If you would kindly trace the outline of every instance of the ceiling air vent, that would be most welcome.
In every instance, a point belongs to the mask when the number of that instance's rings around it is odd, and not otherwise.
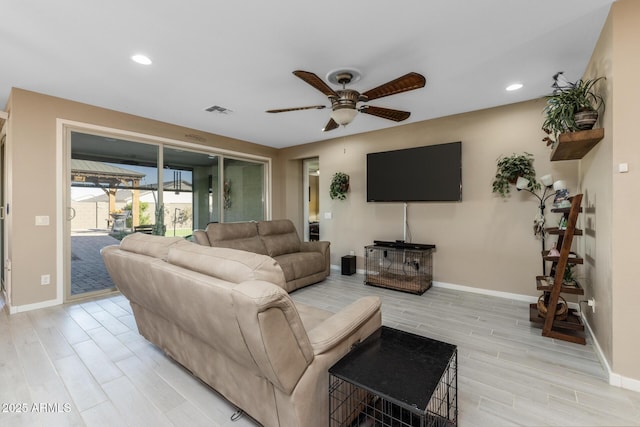
[[[224,107],[218,106],[219,105],[215,105],[205,109],[205,111],[213,113],[226,114],[232,113],[233,111]]]

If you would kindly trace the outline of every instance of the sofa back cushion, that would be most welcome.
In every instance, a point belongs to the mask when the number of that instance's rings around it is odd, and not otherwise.
[[[300,248],[300,239],[292,222],[286,218],[281,220],[261,221],[257,223],[258,232],[266,248],[267,254],[272,257],[292,253],[299,252]]]
[[[174,246],[170,249],[167,261],[171,264],[227,281],[235,284],[250,280],[261,280],[276,284],[284,289],[286,283],[283,271],[278,263],[272,258],[268,256],[234,249],[202,246],[192,243],[187,242]]]
[[[170,247],[180,242],[186,242],[182,237],[170,237],[151,235],[140,233],[134,233],[129,235],[128,235],[121,241],[120,248],[126,251],[161,259],[166,261]]]
[[[216,350],[211,360],[197,366],[192,366],[193,370],[200,373],[225,368],[226,364],[221,362],[220,355],[240,366],[244,371],[252,373],[257,376],[261,375],[261,370],[251,356],[236,320],[232,295],[235,284],[164,262],[150,263],[150,274],[146,281],[133,283],[132,287],[138,287],[144,290],[144,299],[131,301],[140,305],[160,318],[176,325],[178,329],[169,328],[161,333],[162,337],[160,341],[154,343],[162,348],[166,344],[178,358],[184,360],[192,352],[200,350],[206,353],[206,345]],[[196,342],[191,342],[192,348],[180,348],[185,342],[182,336],[186,334],[196,337]],[[277,286],[266,282],[259,282],[277,289]]]
[[[258,235],[257,227],[255,222],[243,222],[239,223],[212,223],[206,226],[206,233],[211,246],[241,250],[266,255],[268,254],[265,246]]]

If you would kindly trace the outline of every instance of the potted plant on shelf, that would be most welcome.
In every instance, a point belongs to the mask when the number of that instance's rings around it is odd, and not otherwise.
[[[552,94],[545,97],[547,104],[544,109],[545,119],[542,126],[543,131],[549,135],[542,139],[550,146],[554,146],[559,134],[569,132],[592,129],[599,116],[599,111],[604,109],[604,98],[594,91],[594,86],[605,77],[584,80],[580,79],[575,82],[566,81],[562,77],[563,71],[553,75],[554,82],[552,86],[553,90]]]
[[[340,172],[336,172],[333,176],[330,186],[330,195],[331,199],[346,200],[346,194],[349,188],[349,177],[347,174]]]
[[[519,177],[528,180],[526,187],[532,192],[541,188],[540,184],[536,179],[536,173],[533,164],[534,159],[532,154],[526,152],[522,154],[514,154],[510,156],[500,156],[497,160],[497,170],[494,180],[492,184],[493,192],[499,194],[503,197],[507,197],[510,192],[510,185],[515,184]]]

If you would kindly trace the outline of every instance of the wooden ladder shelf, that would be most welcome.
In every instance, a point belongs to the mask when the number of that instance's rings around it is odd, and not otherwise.
[[[569,309],[566,318],[558,319],[556,315],[559,308],[558,304],[562,292],[583,295],[583,289],[577,284],[568,285],[564,283],[564,274],[569,264],[582,264],[583,260],[571,251],[574,235],[581,236],[583,232],[576,228],[578,215],[581,211],[582,193],[571,197],[571,208],[554,208],[551,212],[561,212],[566,220],[566,228],[555,227],[546,229],[547,233],[558,235],[557,247],[559,248],[559,256],[548,256],[548,252],[543,254],[544,259],[553,263],[551,271],[553,272],[552,281],[543,276],[537,276],[537,289],[544,292],[544,304],[546,308],[546,313],[543,317],[539,312],[537,304],[530,304],[530,320],[535,323],[542,324],[542,335],[545,336],[581,344],[585,344],[584,329],[580,315],[576,310]]]

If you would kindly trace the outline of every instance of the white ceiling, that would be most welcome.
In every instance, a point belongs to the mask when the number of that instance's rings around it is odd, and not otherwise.
[[[232,1],[196,0],[112,0],[105,2],[74,0],[1,0],[0,15],[0,106],[6,105],[11,87],[26,89],[274,147],[284,147],[369,131],[536,98],[549,93],[553,73],[563,70],[570,81],[582,77],[613,0],[357,0],[348,1],[254,0]],[[397,123],[361,113],[349,126],[324,133],[320,131],[329,119],[330,109],[268,114],[264,110],[322,104],[331,105],[324,95],[293,75],[294,70],[312,71],[323,79],[329,71],[345,67],[359,69],[363,77],[351,87],[362,92],[414,70],[428,78],[425,88],[372,101],[371,105],[410,111],[413,115],[405,122]],[[129,59],[135,53],[144,53],[154,61],[151,66],[140,66]],[[203,111],[214,104],[233,111],[225,115]],[[508,93],[503,88],[514,82],[524,83],[523,90]]]

